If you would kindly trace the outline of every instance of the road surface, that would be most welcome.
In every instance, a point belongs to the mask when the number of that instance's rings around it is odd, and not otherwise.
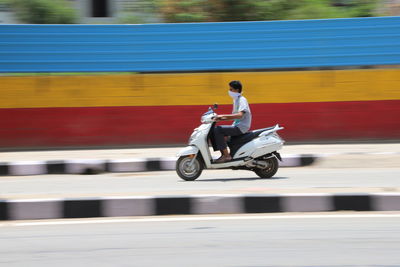
[[[11,222],[0,224],[0,266],[58,266],[141,266],[224,266],[241,267],[258,266],[269,267],[284,266],[300,267],[307,266],[330,267],[347,266],[356,267],[400,266],[400,214],[356,213],[333,213],[329,214],[265,215],[194,216],[137,218],[90,220],[65,220],[33,222]]]
[[[398,168],[349,168],[345,169],[309,167],[297,168],[281,168],[273,179],[259,179],[253,172],[247,171],[217,170],[206,170],[195,182],[187,182],[180,179],[174,171],[135,173],[113,173],[94,175],[47,175],[22,177],[18,176],[6,177],[0,177],[0,198],[74,197],[87,196],[140,195],[176,195],[199,194],[218,194],[229,193],[236,194],[259,193],[302,193],[325,192],[329,193],[340,192],[400,192],[400,167]]]

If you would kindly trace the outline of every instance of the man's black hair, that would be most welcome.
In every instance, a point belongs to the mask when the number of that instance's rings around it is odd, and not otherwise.
[[[237,90],[239,90],[239,93],[243,92],[242,91],[242,85],[240,81],[234,80],[235,81],[231,81],[229,84],[229,86]]]

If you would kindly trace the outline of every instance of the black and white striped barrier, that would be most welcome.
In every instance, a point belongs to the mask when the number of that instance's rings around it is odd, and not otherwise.
[[[269,195],[200,195],[178,196],[146,197],[115,197],[68,199],[43,199],[21,200],[0,200],[0,220],[24,220],[47,219],[103,217],[138,216],[173,215],[218,214],[263,213],[286,212],[312,212],[345,211],[400,211],[400,193],[372,193],[370,194],[291,194]]]
[[[135,172],[158,171],[174,170],[177,158],[136,158],[132,159],[108,160],[88,160],[42,161],[25,161],[5,163],[0,163],[0,176],[32,175],[55,174],[94,174],[108,172]],[[314,163],[317,157],[312,155],[289,155],[283,156],[283,160],[280,164],[281,167],[297,167],[310,165]]]

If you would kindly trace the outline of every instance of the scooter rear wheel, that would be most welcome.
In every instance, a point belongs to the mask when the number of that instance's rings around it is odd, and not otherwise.
[[[204,167],[203,164],[199,158],[195,158],[192,164],[190,166],[190,164],[193,159],[189,156],[182,156],[177,160],[176,167],[176,171],[180,178],[181,178],[186,181],[193,181],[197,179],[201,174]]]
[[[279,165],[278,160],[274,157],[273,157],[265,160],[268,165],[268,167],[264,169],[260,169],[258,168],[253,171],[260,177],[263,178],[269,178],[273,177],[276,173],[279,167]]]

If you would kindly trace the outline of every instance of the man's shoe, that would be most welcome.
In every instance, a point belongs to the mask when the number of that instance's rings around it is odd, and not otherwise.
[[[221,157],[214,161],[214,163],[224,163],[232,160],[232,157],[230,156],[221,156]]]

